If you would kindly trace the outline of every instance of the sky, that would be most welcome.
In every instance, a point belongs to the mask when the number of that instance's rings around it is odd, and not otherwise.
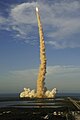
[[[39,66],[40,62],[39,57],[39,37],[37,21],[35,9],[36,6],[38,6],[43,27],[46,50],[47,64],[47,69],[46,80],[45,80],[47,88],[50,90],[56,87],[58,91],[65,92],[80,92],[80,1],[78,0],[0,0],[0,93],[13,93],[20,92],[22,91],[24,87],[34,89],[36,89],[36,84],[38,73]]]

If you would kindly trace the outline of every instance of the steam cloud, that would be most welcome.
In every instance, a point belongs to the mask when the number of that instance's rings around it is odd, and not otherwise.
[[[24,88],[24,91],[20,93],[20,98],[26,98],[24,97],[28,98],[26,97],[32,98],[36,98],[37,96],[37,94],[34,89],[32,90],[29,89],[31,88]],[[56,88],[52,89],[51,91],[47,90],[44,94],[45,98],[54,98],[56,94]]]

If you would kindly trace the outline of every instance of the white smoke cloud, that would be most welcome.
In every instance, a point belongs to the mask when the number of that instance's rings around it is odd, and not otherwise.
[[[37,3],[37,2],[26,3],[22,3],[18,5],[13,6],[9,12],[9,17],[7,19],[4,17],[0,16],[1,17],[0,22],[0,29],[4,29],[14,31],[16,32],[16,37],[23,38],[21,39],[27,42],[25,43],[30,43],[30,39],[33,37],[30,38],[29,35],[31,32],[32,36],[34,36],[36,37],[33,39],[37,40],[38,38],[36,36],[38,34],[37,27],[37,22],[35,12],[35,7],[38,6],[39,6],[41,17],[45,33],[45,37],[46,36],[49,38],[45,40],[48,45],[51,45],[56,48],[65,48],[69,47],[71,48],[80,47],[80,40],[77,38],[76,42],[74,39],[70,39],[72,35],[75,36],[76,34],[80,34],[80,11],[80,2],[75,0],[73,1],[65,1],[61,0],[63,1],[57,2],[55,0],[54,4],[52,1],[51,4],[46,2],[46,4],[41,2]],[[28,42],[25,40],[23,39],[27,39],[29,40]],[[1,27],[2,24],[5,27]],[[35,32],[35,35],[34,34]]]
[[[27,97],[32,98],[36,98],[37,96],[36,91],[34,89],[32,90],[29,88],[24,88],[23,92],[20,93],[20,98],[24,98]],[[56,88],[53,89],[50,91],[51,90],[47,90],[44,94],[45,98],[54,98],[56,94],[57,90],[56,92]]]

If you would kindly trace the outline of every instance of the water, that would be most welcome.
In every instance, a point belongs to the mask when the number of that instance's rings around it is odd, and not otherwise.
[[[67,93],[61,92],[63,93],[57,93],[57,97],[68,96],[70,96],[73,97],[71,96],[75,97],[80,98],[80,93]],[[16,97],[19,98],[19,93],[8,93],[10,94],[7,93],[5,94],[0,94],[0,99],[3,98],[11,98],[14,97],[12,98]]]
[[[0,94],[0,99],[3,98],[9,98],[14,97],[12,98],[16,97],[19,97],[19,93],[5,93],[7,94],[3,93],[5,94]]]
[[[66,98],[71,97],[72,99],[72,97],[80,100],[80,94],[78,93],[57,93],[56,98],[54,99],[21,99],[19,98],[19,94],[18,93],[14,94],[0,94],[0,120],[2,119],[9,120],[15,119],[16,120],[26,120],[26,118],[30,120],[34,119],[37,120],[41,120],[49,118],[47,119],[52,120],[52,119],[61,120],[67,120],[65,112],[67,111],[67,116],[70,111],[72,112],[74,111],[74,107],[73,103],[68,103],[71,101],[67,101],[68,99]],[[69,116],[69,117],[73,117],[70,113]],[[77,110],[75,107],[75,111]],[[80,120],[80,116],[78,116],[79,118]],[[77,118],[77,113],[76,116]]]
[[[80,93],[57,93],[57,97],[64,97],[62,96],[67,97],[71,97],[80,99]]]
[[[52,101],[54,101],[54,100],[53,98],[51,102],[51,99],[49,103],[49,101],[45,99],[46,100],[41,102],[41,101],[36,102],[38,101],[33,100],[29,101],[31,100],[24,100],[26,101],[19,99],[19,94],[18,93],[14,94],[16,93],[12,94],[0,94],[0,109],[2,107],[15,106],[15,105],[19,107],[20,106],[27,106],[25,107],[29,106],[29,107],[33,106],[33,107],[42,105],[45,106],[53,106],[54,105],[55,107],[57,102],[56,103]],[[80,94],[78,93],[57,93],[56,98],[56,102],[58,99],[58,101],[63,100],[64,100],[64,97],[70,97],[78,99],[80,99]],[[58,102],[57,107],[59,103],[60,102]]]

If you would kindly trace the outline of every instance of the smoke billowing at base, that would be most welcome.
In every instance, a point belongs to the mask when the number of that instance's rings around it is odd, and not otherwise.
[[[43,31],[41,22],[39,12],[38,7],[36,7],[36,13],[38,24],[39,31],[40,43],[40,63],[38,76],[37,83],[37,91],[33,90],[30,90],[30,88],[24,88],[24,89],[23,93],[22,91],[20,95],[21,99],[23,97],[27,97],[34,98],[32,97],[36,98],[34,97],[39,98],[51,98],[55,97],[56,93],[56,88],[55,88],[52,90],[51,91],[47,90],[47,88],[45,86],[45,81],[46,67],[46,60],[47,62],[46,58],[45,45]]]
[[[54,98],[56,94],[56,88],[52,89],[51,91],[47,90],[44,92],[44,97],[38,97],[36,91],[34,90],[30,90],[30,88],[24,88],[24,91],[20,93],[20,98],[26,98],[24,97],[35,98]]]

